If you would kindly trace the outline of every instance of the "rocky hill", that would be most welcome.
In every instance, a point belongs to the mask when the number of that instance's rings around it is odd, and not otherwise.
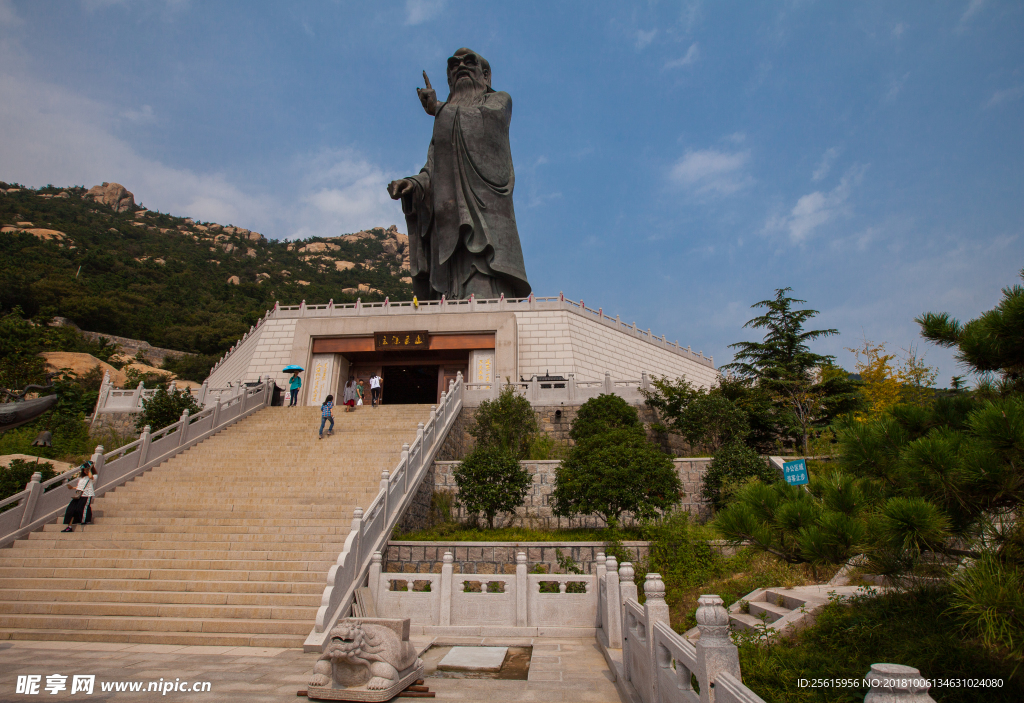
[[[31,189],[0,181],[0,308],[5,314],[17,307],[27,316],[64,316],[86,330],[145,340],[155,346],[218,356],[276,302],[295,305],[302,300],[346,302],[412,298],[408,275],[408,238],[394,226],[293,242],[271,240],[239,225],[207,222],[147,210],[136,203],[131,192],[119,184],[107,183],[88,189],[81,187]]]

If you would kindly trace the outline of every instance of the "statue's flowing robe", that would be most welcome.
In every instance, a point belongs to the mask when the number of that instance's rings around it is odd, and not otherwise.
[[[532,290],[527,280],[512,200],[515,178],[509,141],[512,101],[506,92],[487,92],[479,105],[442,105],[436,115],[426,164],[418,174],[409,178],[415,185],[413,192],[403,196],[402,204],[409,232],[410,266],[414,292],[421,299],[465,299],[473,292],[479,297],[527,297]]]

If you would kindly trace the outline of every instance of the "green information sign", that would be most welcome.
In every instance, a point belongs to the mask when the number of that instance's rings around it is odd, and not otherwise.
[[[784,477],[787,483],[791,485],[803,485],[808,483],[808,474],[805,460],[801,459],[783,463]]]

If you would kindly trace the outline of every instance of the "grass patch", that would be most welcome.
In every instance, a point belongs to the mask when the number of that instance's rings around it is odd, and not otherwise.
[[[626,528],[618,530],[614,535],[607,529],[585,529],[543,530],[518,527],[509,527],[489,529],[458,523],[447,523],[433,526],[427,529],[393,534],[392,540],[403,541],[453,541],[476,542],[607,542],[614,539],[621,540],[645,540],[642,530],[635,528]]]
[[[816,623],[790,640],[777,640],[769,647],[759,645],[747,638],[740,642],[740,657],[743,682],[769,703],[861,703],[867,689],[817,689],[797,687],[798,679],[829,678],[863,679],[873,662],[890,662],[915,667],[928,679],[1002,679],[1001,688],[962,688],[933,687],[928,693],[939,703],[998,703],[1024,700],[1024,673],[1019,670],[1010,678],[1014,665],[991,656],[977,642],[965,641],[959,624],[948,611],[950,600],[948,592],[934,590],[857,597],[846,603],[832,602],[821,612]]]

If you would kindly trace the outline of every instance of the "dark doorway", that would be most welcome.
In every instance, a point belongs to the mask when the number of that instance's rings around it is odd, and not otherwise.
[[[437,402],[437,393],[439,365],[411,365],[407,366],[384,366],[382,370],[383,384],[383,404],[433,404]]]

